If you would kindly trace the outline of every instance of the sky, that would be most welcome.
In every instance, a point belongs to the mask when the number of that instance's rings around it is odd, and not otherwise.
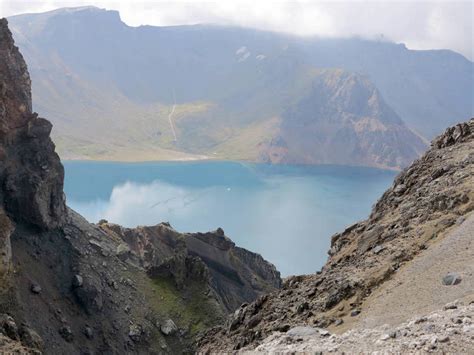
[[[147,25],[175,25],[205,23],[241,26],[307,36],[314,35],[329,37],[347,37],[356,36],[373,39],[381,39],[404,43],[411,49],[450,49],[460,53],[472,61],[474,57],[473,31],[474,13],[474,0],[458,1],[410,1],[406,0],[392,1],[364,1],[360,0],[346,1],[308,1],[222,0],[216,1],[176,0],[172,1],[156,0],[0,0],[0,17],[6,17],[17,14],[48,11],[58,8],[91,5],[102,8],[119,10],[123,21],[131,26]]]

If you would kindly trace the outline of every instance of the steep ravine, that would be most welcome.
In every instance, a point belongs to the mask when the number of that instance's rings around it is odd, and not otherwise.
[[[31,85],[27,67],[13,40],[6,19],[1,19],[0,27],[0,354],[9,352],[59,354],[116,354],[185,353],[192,352],[195,335],[221,322],[226,315],[244,302],[250,302],[260,295],[280,287],[281,279],[275,267],[256,254],[235,246],[221,229],[208,233],[180,234],[168,224],[128,229],[102,221],[98,224],[91,224],[75,212],[66,207],[63,189],[64,170],[50,137],[52,124],[32,112]]]

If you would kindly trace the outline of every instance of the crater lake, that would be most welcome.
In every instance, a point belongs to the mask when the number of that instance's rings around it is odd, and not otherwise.
[[[315,272],[326,262],[331,236],[353,223],[367,217],[373,204],[391,184],[396,172],[365,167],[274,165],[219,161],[123,163],[109,162],[65,161],[65,189],[68,205],[84,216],[89,221],[95,223],[101,219],[128,227],[140,225],[154,225],[167,220],[179,232],[203,232],[220,228],[239,246],[258,253],[276,266],[283,276]]]

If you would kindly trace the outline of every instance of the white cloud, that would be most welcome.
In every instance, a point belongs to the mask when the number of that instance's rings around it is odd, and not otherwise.
[[[122,19],[131,26],[147,24],[154,25],[170,25],[208,23],[235,25],[303,35],[316,35],[337,37],[358,36],[373,38],[384,38],[398,42],[403,42],[412,49],[448,48],[461,53],[472,60],[474,56],[473,51],[473,2],[469,0],[465,1],[346,1],[339,2],[319,1],[252,1],[224,0],[207,2],[192,0],[165,1],[161,0],[141,0],[137,1],[127,0],[57,0],[33,1],[1,0],[0,5],[0,16],[7,16],[27,12],[39,12],[54,9],[59,7],[91,5],[120,11]]]

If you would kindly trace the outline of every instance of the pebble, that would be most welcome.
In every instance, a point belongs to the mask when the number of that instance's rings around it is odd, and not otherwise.
[[[32,284],[30,288],[31,292],[35,294],[40,294],[42,290],[41,286],[38,284]]]
[[[450,310],[457,309],[458,307],[458,302],[451,302],[453,303],[449,303],[444,306],[444,310]]]
[[[68,342],[72,342],[73,338],[73,334],[71,328],[68,326],[64,326],[59,329],[59,334]]]
[[[320,329],[319,332],[320,335],[323,336],[329,336],[330,334],[330,332],[326,330],[322,329]]]
[[[178,328],[174,322],[170,319],[168,319],[162,324],[160,328],[161,332],[165,335],[171,335],[177,332]]]
[[[457,273],[449,273],[445,275],[442,280],[442,284],[446,286],[459,285],[457,284],[461,283],[462,279]]]
[[[377,246],[373,248],[373,252],[376,254],[378,254],[385,249],[383,246],[377,245]]]
[[[350,315],[352,316],[350,317],[354,317],[359,315],[360,314],[360,310],[353,310]]]
[[[78,287],[82,287],[83,285],[83,279],[81,275],[75,274],[77,275],[74,275],[72,282],[73,287],[77,288]]]
[[[93,339],[93,329],[90,327],[86,326],[84,330],[84,333],[88,339]]]

